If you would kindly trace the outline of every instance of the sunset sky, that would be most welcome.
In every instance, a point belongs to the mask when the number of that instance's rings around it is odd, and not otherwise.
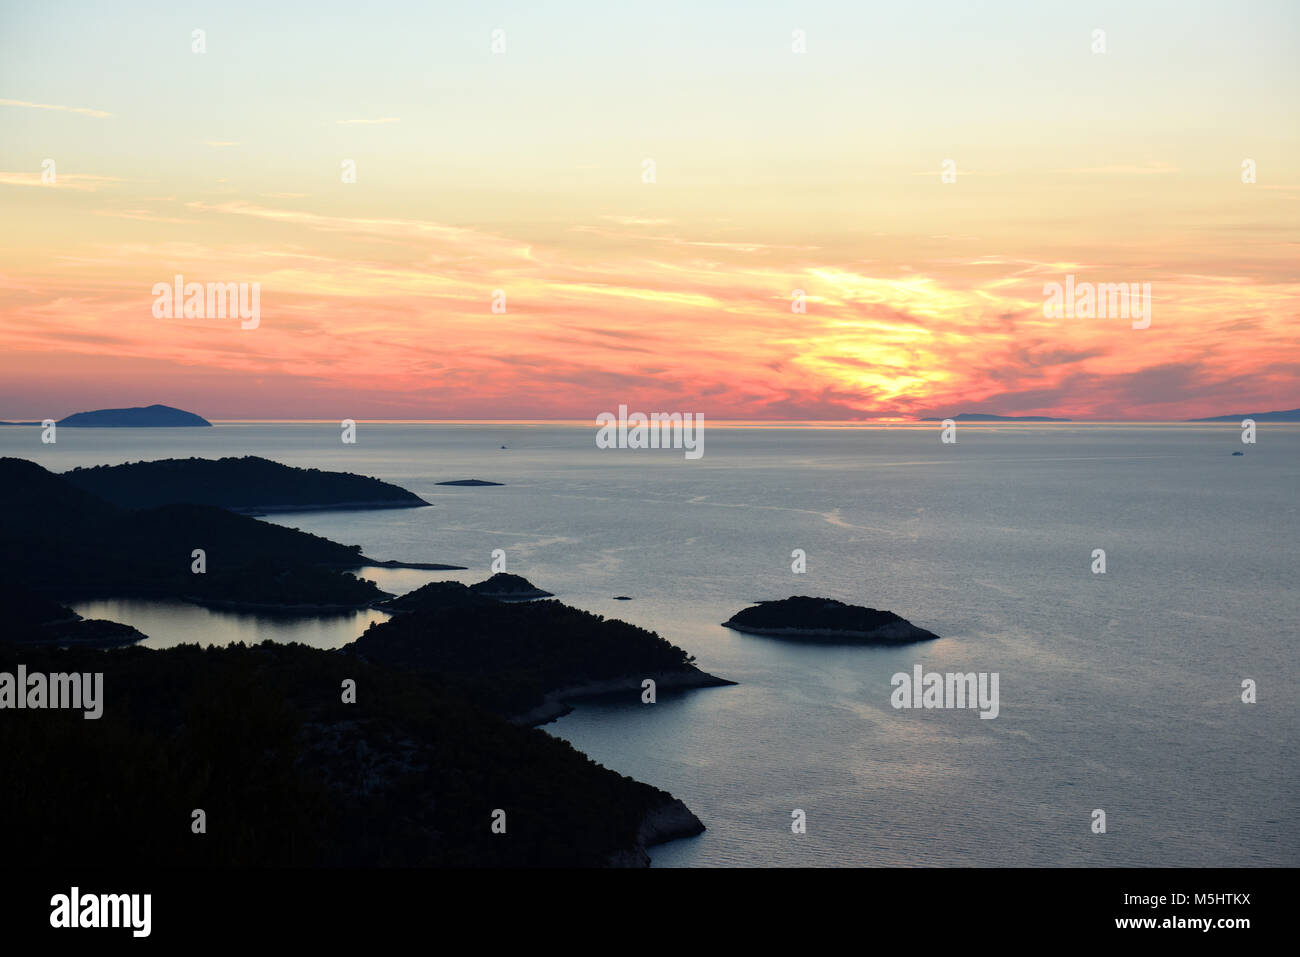
[[[311,3],[4,4],[0,20],[0,419],[60,417],[81,409],[167,403],[213,418],[589,418],[619,405],[732,419],[910,418],[970,411],[1112,419],[1171,419],[1300,407],[1300,3],[678,3]],[[238,319],[155,319],[152,287],[180,273],[187,281],[260,283],[260,325],[242,330]],[[1125,318],[1045,318],[1043,285],[1070,274],[1079,282],[1152,284],[1152,325],[1136,331]],[[791,312],[793,290],[806,292],[806,314]],[[341,182],[343,160],[356,161],[356,183]],[[193,30],[206,30],[206,53],[192,52]],[[493,290],[505,291],[506,314],[492,313]],[[805,31],[807,53],[792,52],[793,30]],[[1243,161],[1254,160],[1257,183],[1242,183]],[[1105,30],[1105,53],[1093,53],[1094,29]],[[505,52],[492,52],[493,30],[504,30]],[[55,161],[55,183],[42,183],[44,161]],[[944,160],[955,163],[956,182],[941,181]]]

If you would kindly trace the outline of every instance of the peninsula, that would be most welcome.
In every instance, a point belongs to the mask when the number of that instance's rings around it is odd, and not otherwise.
[[[9,782],[37,781],[41,788],[7,787],[0,795],[0,813],[23,824],[7,835],[7,852],[31,861],[50,854],[65,867],[374,867],[566,867],[647,866],[652,844],[702,833],[705,825],[673,795],[603,767],[557,737],[509,722],[469,703],[447,682],[300,644],[101,650],[19,646],[0,642],[0,673],[56,674],[101,673],[108,703],[89,734],[81,712],[6,709],[0,722],[0,777]],[[195,839],[188,825],[195,807],[208,809],[216,839]],[[341,689],[355,688],[355,703],[347,703]]]
[[[0,605],[6,617],[6,635],[8,640],[18,645],[43,645],[59,647],[77,647],[101,649],[121,647],[143,640],[146,636],[130,626],[101,619],[86,619],[71,609],[21,586],[0,582]]]
[[[173,504],[206,505],[243,513],[264,514],[278,512],[432,507],[426,501],[397,485],[352,473],[293,467],[255,456],[244,457],[169,459],[71,469],[62,475],[70,484],[124,508],[150,508]]]
[[[437,676],[474,702],[519,724],[545,723],[570,711],[568,700],[595,695],[618,694],[640,703],[644,681],[651,678],[659,689],[718,687],[734,683],[697,669],[694,657],[655,633],[619,620],[608,619],[555,601],[503,602],[457,582],[437,582],[377,606],[402,612],[389,621],[375,624],[344,650],[364,660],[405,671],[416,671]]]
[[[325,538],[208,505],[172,504],[136,509],[120,507],[25,459],[0,458],[0,580],[22,585],[61,601],[98,597],[165,597],[227,607],[268,608],[305,611],[366,607],[387,595],[372,582],[355,577],[348,571],[371,564],[358,547],[339,544]]]

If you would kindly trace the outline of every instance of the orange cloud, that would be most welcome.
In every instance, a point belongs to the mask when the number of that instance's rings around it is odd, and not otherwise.
[[[325,212],[229,200],[158,200],[119,209],[88,209],[68,230],[86,237],[0,275],[2,401],[10,418],[43,413],[63,395],[102,405],[142,400],[158,381],[193,390],[195,410],[210,416],[328,416],[346,396],[348,416],[585,418],[621,402],[702,412],[713,419],[910,417],[967,410],[1127,418],[1188,417],[1234,408],[1295,405],[1294,329],[1300,285],[1264,261],[1248,271],[1203,271],[1199,254],[1165,266],[1094,255],[1037,259],[1008,243],[963,255],[925,256],[917,239],[871,241],[876,256],[833,255],[824,244],[741,238],[734,227],[663,230],[675,217],[605,215],[598,246],[574,245],[572,227],[529,236],[527,230],[481,229],[413,217]],[[1153,292],[1151,328],[1136,331],[1123,319],[1054,319],[1043,316],[1044,285],[1069,273],[1093,282],[1150,282]],[[258,328],[244,330],[235,319],[154,319],[150,288],[179,274],[194,282],[259,282],[262,316]],[[94,233],[86,222],[126,219],[108,233]],[[505,313],[492,311],[497,289],[505,294]]]

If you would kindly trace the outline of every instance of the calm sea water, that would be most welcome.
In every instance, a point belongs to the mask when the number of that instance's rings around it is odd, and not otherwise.
[[[372,557],[465,564],[465,574],[375,570],[366,574],[396,593],[442,576],[470,582],[486,576],[493,548],[505,549],[509,568],[576,606],[652,628],[696,655],[702,668],[741,684],[660,697],[653,707],[634,699],[585,703],[548,729],[613,769],[674,792],[707,823],[707,834],[654,849],[655,865],[1299,865],[1300,857],[1296,636],[1300,597],[1300,426],[1263,424],[1256,446],[1242,446],[1236,426],[963,425],[956,446],[942,446],[937,427],[852,430],[708,429],[703,459],[687,462],[680,451],[597,450],[593,428],[362,424],[356,446],[341,445],[337,424],[225,424],[209,430],[61,430],[57,446],[41,446],[36,429],[0,429],[0,454],[25,456],[52,468],[174,456],[260,454],[288,464],[364,472],[412,489],[437,507],[412,511],[295,514],[275,520],[362,547]],[[751,602],[800,592],[894,610],[943,639],[902,649],[816,647],[733,633],[718,623]],[[383,614],[371,612],[296,621],[214,612],[175,603],[80,603],[78,612],[134,623],[159,647],[182,641],[287,640],[337,648]],[[975,711],[894,710],[890,677],[919,663],[928,671],[999,672],[1000,716],[981,721]],[[475,477],[505,482],[502,488],[439,487],[438,481]],[[1258,681],[1258,704],[1240,702],[1244,678]],[[1090,572],[1094,548],[1107,550],[1107,574]],[[807,812],[807,834],[790,832],[793,809]],[[791,573],[791,551],[807,552],[807,574]],[[1107,814],[1107,834],[1091,833],[1091,813]]]

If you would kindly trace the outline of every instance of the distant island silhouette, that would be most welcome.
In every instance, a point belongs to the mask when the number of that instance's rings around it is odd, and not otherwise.
[[[1290,410],[1219,416],[1186,420],[1190,422],[1239,422],[1244,419],[1249,418],[1257,422],[1300,422],[1300,408]]]
[[[446,481],[435,483],[440,486],[461,486],[474,487],[497,486],[502,486],[504,483],[474,479],[467,479],[463,480]]]
[[[929,417],[919,420],[925,422],[943,421],[948,418],[958,422],[1013,421],[1044,422],[1070,422],[1072,419],[1041,416],[1010,416],[987,413],[963,413],[946,417]]]
[[[938,635],[916,626],[892,612],[852,605],[837,600],[804,596],[795,596],[781,600],[764,601],[744,609],[722,624],[735,630],[754,634],[813,641],[895,645],[937,639]]]
[[[58,427],[113,427],[136,428],[189,427],[211,427],[212,423],[196,414],[161,404],[154,404],[149,406],[114,409],[104,409],[75,413],[55,422]],[[0,422],[0,425],[39,426],[39,421],[22,422]]]

